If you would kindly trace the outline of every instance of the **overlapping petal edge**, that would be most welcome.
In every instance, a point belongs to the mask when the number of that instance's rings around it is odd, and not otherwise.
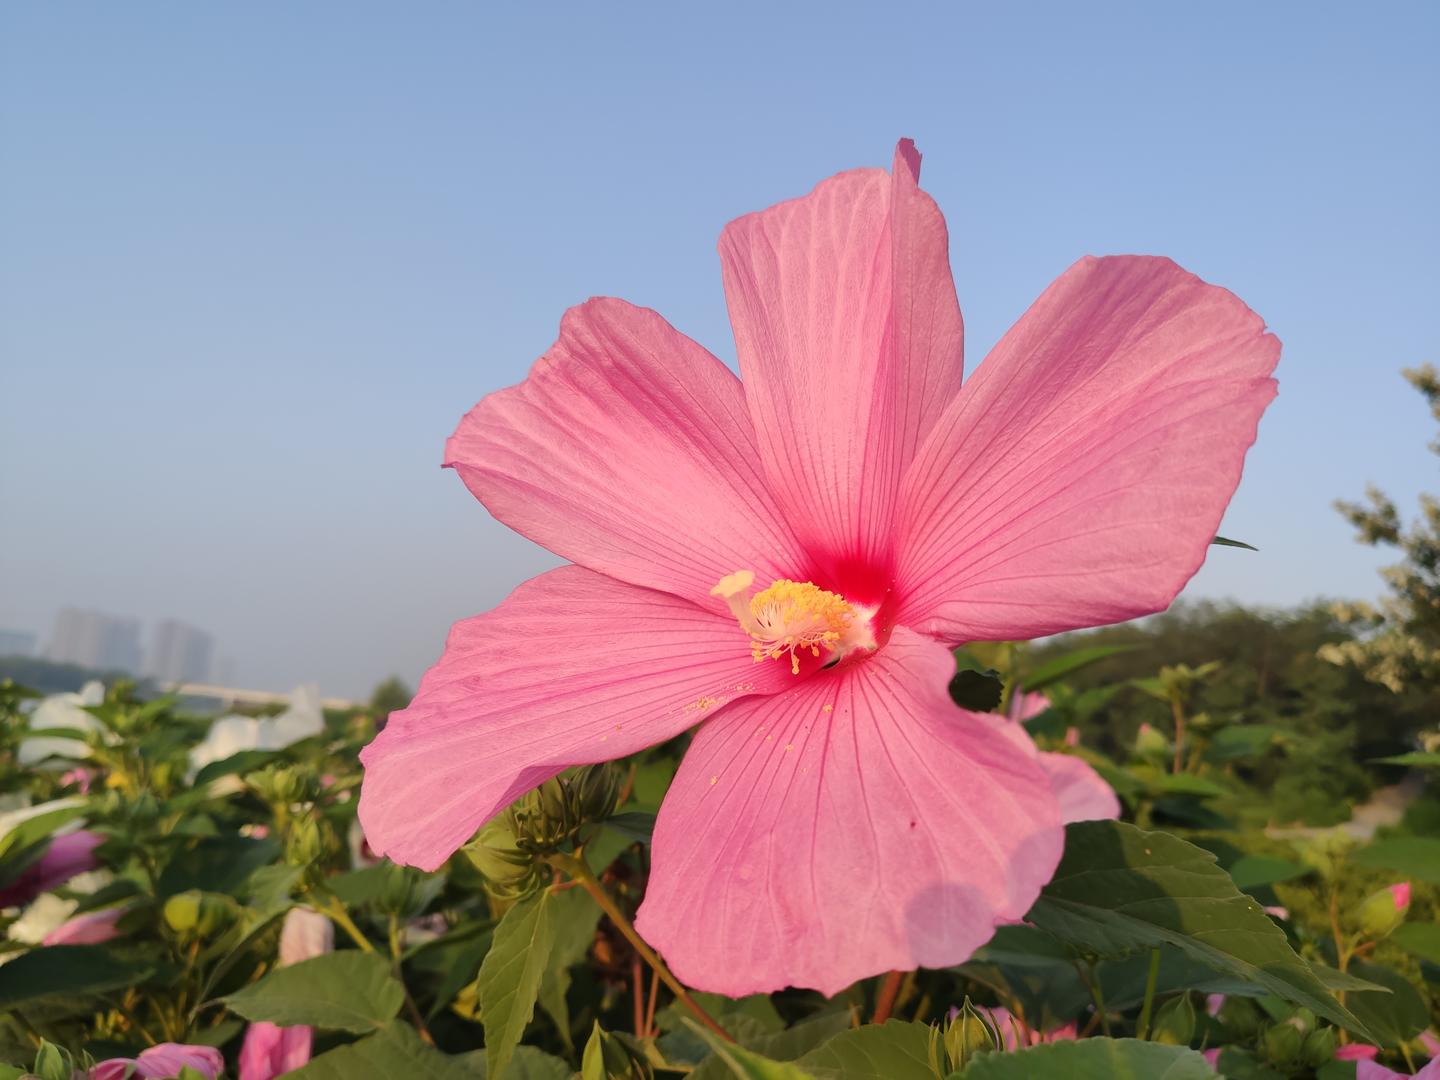
[[[892,169],[843,172],[804,197],[740,219],[723,230],[720,257],[743,380],[653,312],[605,298],[567,312],[558,340],[521,384],[491,395],[466,416],[446,447],[446,461],[499,520],[574,563],[525,583],[493,612],[459,623],[413,702],[365,750],[360,816],[372,849],[431,870],[519,794],[567,767],[620,757],[701,725],[657,821],[652,879],[636,925],[693,986],[735,994],[797,985],[835,992],[854,979],[890,968],[954,964],[1030,905],[1060,856],[1062,818],[1114,812],[1075,758],[1053,763],[991,717],[968,714],[948,702],[949,647],[966,640],[1022,638],[1117,621],[1165,608],[1203,561],[1269,400],[1280,346],[1243,302],[1161,258],[1085,258],[1062,274],[962,384],[963,331],[940,210],[918,186],[919,155],[902,141]],[[807,653],[795,676],[788,663],[752,662],[748,639],[711,588],[738,569],[833,590],[868,613],[878,647],[829,665]]]

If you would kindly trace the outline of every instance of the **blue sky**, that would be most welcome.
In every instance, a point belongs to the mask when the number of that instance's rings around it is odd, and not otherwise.
[[[552,558],[498,526],[439,463],[443,442],[462,413],[487,392],[519,380],[552,339],[564,308],[599,293],[654,307],[727,361],[734,359],[714,248],[722,224],[854,165],[887,165],[897,136],[914,136],[925,156],[923,181],[947,213],[972,366],[1052,278],[1083,253],[1161,253],[1243,297],[1285,341],[1280,387],[1224,527],[1263,551],[1216,550],[1187,593],[1282,605],[1317,596],[1375,596],[1380,555],[1358,546],[1329,503],[1376,480],[1406,502],[1436,482],[1428,415],[1397,369],[1437,356],[1440,5],[1424,3],[714,5],[399,5],[346,3],[7,5],[0,14],[0,387],[0,625],[46,633],[60,604],[193,621],[217,634],[243,685],[281,689],[314,679],[330,694],[361,694],[392,670],[413,680],[437,654],[450,621],[486,609]]]

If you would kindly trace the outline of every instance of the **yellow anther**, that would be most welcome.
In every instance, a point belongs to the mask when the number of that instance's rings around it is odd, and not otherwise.
[[[743,569],[722,579],[710,593],[725,600],[742,627],[750,635],[752,655],[755,660],[778,659],[789,653],[793,675],[799,673],[801,652],[808,651],[817,658],[823,649],[830,653],[865,642],[856,640],[857,612],[842,596],[822,589],[812,583],[779,579],[746,601],[746,595],[754,582],[754,573]]]

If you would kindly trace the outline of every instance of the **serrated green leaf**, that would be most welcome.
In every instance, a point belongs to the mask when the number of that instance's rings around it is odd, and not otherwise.
[[[1349,857],[1357,864],[1393,871],[1408,878],[1429,882],[1440,882],[1440,839],[1425,837],[1402,837],[1374,843],[1355,852]]]
[[[1210,543],[1215,546],[1223,546],[1239,548],[1258,552],[1259,549],[1247,543],[1216,535]]]
[[[49,999],[86,997],[138,984],[148,977],[152,968],[123,960],[97,945],[59,945],[33,949],[0,966],[0,1008]]]
[[[566,996],[571,984],[570,968],[585,957],[593,941],[601,912],[591,897],[581,889],[571,889],[554,895],[551,901],[553,908],[554,943],[542,977],[538,995],[538,1003],[555,1023],[567,1051],[574,1053],[570,1017]]]
[[[1078,1041],[1063,1041],[1012,1052],[983,1054],[951,1077],[966,1080],[1033,1080],[1040,1077],[1062,1077],[1066,1080],[1214,1080],[1215,1074],[1202,1055],[1185,1047],[1163,1045],[1135,1040],[1094,1037]]]
[[[491,947],[480,967],[478,982],[481,1014],[485,1032],[486,1057],[489,1076],[502,1077],[533,1015],[541,983],[556,938],[551,908],[554,895],[546,889],[515,903],[495,929]]]
[[[791,1063],[772,1060],[758,1053],[731,1042],[724,1041],[696,1022],[686,1018],[685,1024],[712,1049],[714,1058],[728,1068],[729,1074],[742,1080],[818,1080],[816,1075]]]
[[[1111,645],[1082,648],[1051,659],[1020,678],[1020,684],[1026,692],[1040,691],[1066,677],[1117,654],[1133,651],[1137,647],[1132,645]]]
[[[929,1058],[929,1029],[927,1025],[892,1020],[882,1025],[869,1025],[844,1031],[798,1060],[798,1065],[819,1080],[936,1080]]]
[[[1440,965],[1440,925],[1432,923],[1414,922],[1403,924],[1391,934],[1390,940],[1418,958]]]
[[[403,986],[393,977],[388,961],[373,952],[345,951],[323,955],[275,969],[258,981],[222,999],[233,1012],[253,1021],[267,1021],[282,1026],[306,1025],[361,1034],[380,1029],[397,1014],[404,1000]]]
[[[1067,825],[1065,850],[1059,868],[1025,919],[1086,954],[1103,957],[1119,957],[1167,943],[1216,970],[1256,984],[1364,1036],[1366,1027],[1331,996],[1307,963],[1293,952],[1284,934],[1254,899],[1240,892],[1210,853],[1164,832],[1148,832],[1118,821],[1092,821]]]
[[[1346,1002],[1351,1011],[1365,1023],[1375,1037],[1377,1044],[1386,1047],[1396,1047],[1418,1035],[1429,1024],[1429,1009],[1423,997],[1404,976],[1387,967],[1357,961],[1351,964],[1354,974],[1390,992],[1355,992],[1347,995]]]
[[[447,1055],[424,1043],[412,1027],[397,1021],[366,1037],[320,1054],[296,1071],[285,1073],[287,1080],[394,1080],[399,1077],[417,1080],[473,1080],[477,1074],[472,1066],[460,1057]]]

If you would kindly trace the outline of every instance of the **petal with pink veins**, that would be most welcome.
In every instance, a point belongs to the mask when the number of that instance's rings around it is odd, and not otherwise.
[[[1159,257],[1083,258],[1051,285],[990,353],[931,433],[905,476],[897,536],[899,621],[947,641],[1031,638],[1071,629],[1116,622],[1164,609],[1200,566],[1238,481],[1261,414],[1276,392],[1272,373],[1281,345],[1239,299]]]
[[[891,527],[900,477],[922,439],[960,387],[963,371],[963,327],[948,263],[948,240],[943,217],[932,199],[918,188],[919,156],[908,139],[897,148],[892,173],[870,168],[842,173],[821,183],[809,194],[730,222],[719,241],[723,278],[744,386],[766,475],[799,534],[829,577],[851,564],[888,568]],[[883,572],[871,588],[883,589]]]
[[[745,636],[731,617],[719,617],[667,594],[628,585],[576,566],[566,566],[531,579],[492,612],[455,624],[440,661],[425,675],[409,708],[391,714],[385,729],[360,754],[366,769],[358,808],[370,848],[397,861],[433,871],[484,823],[523,793],[572,765],[591,764],[624,756],[679,734],[734,698],[778,690],[794,681],[787,664],[754,664]]]
[[[1023,916],[1053,872],[1064,842],[1059,812],[1043,771],[985,718],[958,710],[945,691],[955,663],[949,651],[899,627],[886,647],[867,660],[819,672],[785,693],[735,704],[700,728],[662,805],[655,831],[651,882],[636,920],[637,929],[662,953],[682,982],[735,997],[790,985],[836,993],[857,979],[888,970],[959,964],[991,937],[997,925]]]
[[[755,438],[739,381],[720,361],[653,312],[615,299],[594,299],[564,315],[558,340],[537,363],[524,382],[486,397],[461,422],[447,444],[445,460],[498,520],[569,560],[624,581],[672,593],[720,609],[708,594],[718,580],[743,566],[767,581],[804,572],[808,563],[762,480]]]
[[[1051,788],[1058,802],[1063,821],[1067,823],[1090,820],[1117,819],[1121,813],[1121,807],[1115,791],[1088,763],[1073,755],[1053,752],[1040,752],[1037,759],[1049,778]]]

